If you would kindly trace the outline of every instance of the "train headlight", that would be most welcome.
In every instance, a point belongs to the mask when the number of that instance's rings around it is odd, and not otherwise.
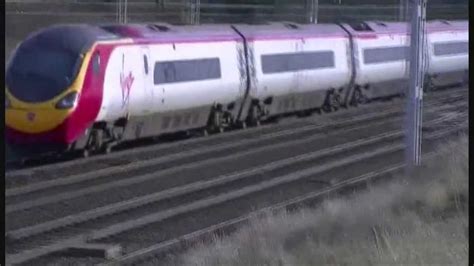
[[[76,92],[71,92],[65,96],[56,104],[56,108],[59,109],[69,109],[75,106],[76,103],[78,99],[78,95],[80,95]]]

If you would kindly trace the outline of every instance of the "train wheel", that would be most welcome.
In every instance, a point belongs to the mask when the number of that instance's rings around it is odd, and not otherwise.
[[[335,93],[331,93],[330,98],[330,107],[333,111],[337,111],[341,105],[340,102],[340,97],[339,95]]]
[[[110,145],[105,145],[104,153],[106,154],[110,154],[112,150],[112,146]]]
[[[354,92],[354,99],[357,107],[358,104],[367,104],[369,101],[363,94],[359,88],[356,88]]]

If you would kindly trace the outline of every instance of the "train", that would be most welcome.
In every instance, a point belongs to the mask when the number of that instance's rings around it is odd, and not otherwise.
[[[6,141],[10,146],[20,149],[59,153],[77,151],[88,157],[91,153],[109,153],[114,146],[125,142],[179,132],[200,131],[205,132],[222,132],[229,128],[244,128],[289,114],[308,115],[315,111],[329,112],[385,98],[404,94],[408,86],[408,62],[410,53],[409,24],[401,22],[364,21],[349,23],[327,24],[300,24],[289,22],[246,24],[175,25],[164,23],[138,24],[68,24],[51,26],[32,33],[18,45],[7,65],[5,84],[5,105]],[[425,88],[433,88],[468,82],[468,21],[435,20],[426,22]]]

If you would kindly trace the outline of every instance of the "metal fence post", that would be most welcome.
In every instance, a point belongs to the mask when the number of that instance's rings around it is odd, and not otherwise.
[[[314,20],[313,18],[313,23],[316,24],[318,23],[318,18],[319,4],[319,0],[313,0],[316,2],[313,5],[313,16]]]
[[[420,165],[421,161],[422,119],[422,102],[423,90],[424,68],[425,29],[426,9],[426,0],[409,0],[411,13],[410,57],[409,64],[410,68],[409,81],[409,87],[406,110],[406,120],[405,124],[406,130],[406,154],[407,174],[411,174],[414,167]]]
[[[128,0],[124,0],[124,7],[123,22],[125,24],[127,23],[128,15]]]
[[[117,22],[121,24],[127,23],[127,15],[128,1],[126,0],[116,0],[117,6]]]
[[[407,0],[399,0],[398,18],[399,21],[406,21],[408,17],[409,9],[409,5]]]
[[[200,23],[200,0],[190,0],[189,3],[189,10],[188,23],[192,25],[196,25]]]

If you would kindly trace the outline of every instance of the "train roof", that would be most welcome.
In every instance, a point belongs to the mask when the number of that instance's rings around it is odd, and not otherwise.
[[[65,24],[63,25],[56,25],[35,32],[28,36],[21,46],[28,47],[28,45],[45,45],[63,50],[69,51],[76,54],[82,53],[84,50],[89,48],[92,44],[98,40],[111,40],[118,39],[119,37],[101,29],[87,24],[75,24],[71,25]]]
[[[399,22],[377,21],[361,21],[359,22],[343,23],[344,27],[354,36],[375,36],[378,34],[406,34],[408,25],[406,22]]]
[[[427,30],[431,32],[442,31],[464,31],[464,30],[468,31],[469,27],[469,25],[468,21],[455,21],[439,20],[435,20],[433,21],[429,21],[426,26]]]
[[[249,39],[282,38],[297,38],[320,37],[343,37],[347,36],[344,30],[336,24],[301,24],[290,22],[280,22],[278,23],[272,23],[260,25],[249,25],[241,24],[234,26]]]
[[[348,35],[338,24],[301,24],[290,22],[279,22],[277,23],[245,24],[214,24],[192,25],[178,26],[165,23],[144,24],[110,25],[101,26],[101,28],[125,38],[130,38],[155,41],[174,41],[185,40],[189,41],[206,39],[207,40],[240,40],[239,35],[231,28],[234,27],[250,40],[261,39],[295,38],[322,37],[343,37]],[[409,24],[405,22],[367,21],[344,24],[351,34],[358,36],[375,36],[378,34],[407,34],[409,31]],[[457,30],[466,30],[469,24],[465,21],[432,21],[427,23],[427,30],[430,32],[434,31]]]
[[[338,24],[301,24],[289,22],[280,22],[276,23],[264,23],[255,25],[249,24],[215,24],[193,25],[173,25],[165,23],[93,25],[85,24],[57,25],[46,28],[31,34],[21,46],[28,47],[28,40],[33,40],[35,45],[42,44],[77,53],[81,53],[95,42],[106,40],[114,40],[129,38],[142,42],[219,41],[231,40],[240,41],[240,37],[233,27],[246,36],[249,40],[264,39],[327,37],[344,37],[348,35]],[[343,24],[350,33],[356,36],[375,36],[379,34],[407,34],[409,23],[402,22],[366,21]],[[427,32],[468,30],[468,21],[448,21],[438,20],[427,22]]]
[[[99,27],[124,38],[142,39],[146,39],[158,41],[183,40],[215,39],[224,39],[239,40],[240,38],[238,34],[228,25],[200,25],[178,26],[165,23],[155,23],[151,24],[132,24],[120,25],[116,24],[110,25],[102,25]]]
[[[240,40],[239,34],[234,31],[233,27],[250,39],[263,38],[297,38],[327,36],[346,36],[346,34],[339,26],[332,24],[309,24],[305,25],[295,23],[286,22],[282,23],[265,23],[257,25],[245,24],[213,24],[177,26],[164,23],[148,24],[107,25],[102,25],[100,27],[125,38],[160,40],[166,41],[183,39],[190,40],[201,39],[220,40],[225,39]]]

